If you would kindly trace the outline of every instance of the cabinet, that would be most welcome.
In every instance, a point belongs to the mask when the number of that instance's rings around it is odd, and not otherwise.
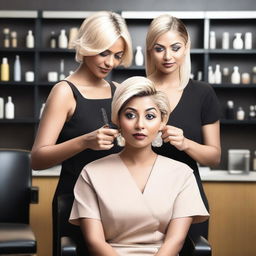
[[[0,11],[0,31],[7,27],[18,32],[18,48],[3,48],[3,33],[0,33],[0,58],[8,56],[11,72],[11,82],[0,82],[0,96],[6,100],[8,95],[12,95],[16,110],[16,118],[12,120],[0,119],[0,147],[9,147],[31,149],[38,124],[41,105],[46,99],[53,84],[47,81],[47,74],[50,70],[59,72],[61,59],[64,59],[66,76],[71,70],[75,70],[78,65],[74,60],[75,52],[69,49],[50,49],[50,35],[53,30],[57,36],[61,29],[65,29],[68,34],[71,27],[79,27],[82,22],[92,12],[68,11]],[[220,64],[221,69],[226,66],[231,70],[235,65],[239,66],[240,72],[251,72],[256,60],[256,15],[256,11],[216,12],[195,11],[191,12],[176,12],[169,12],[175,16],[181,18],[188,28],[191,38],[191,49],[192,71],[196,80],[198,71],[203,71],[203,80],[207,81],[209,64],[215,69],[215,64]],[[256,83],[232,85],[229,81],[225,81],[221,84],[212,84],[221,103],[223,115],[221,121],[222,152],[223,158],[219,169],[227,169],[227,148],[247,148],[254,152],[256,138],[255,127],[256,121],[247,119],[250,105],[256,105]],[[121,15],[126,19],[129,30],[132,36],[134,51],[138,45],[145,49],[145,39],[148,26],[153,18],[167,12],[153,12],[149,11],[141,12],[122,11]],[[234,32],[252,32],[253,38],[252,50],[235,50],[231,48],[227,50],[221,50],[221,42],[222,34],[227,31],[230,35],[230,46],[232,46]],[[116,68],[108,78],[120,82],[126,78],[135,75],[145,75],[144,67],[139,67],[134,65],[128,68]],[[224,115],[227,100],[233,100],[236,108],[241,105],[246,113],[246,121],[226,120]],[[12,68],[14,63],[14,59],[16,54],[20,55],[23,76],[21,82],[13,82]],[[35,36],[35,48],[31,49],[25,48],[25,37],[28,30],[32,30]],[[35,79],[34,83],[24,82],[24,72],[32,69],[35,73]],[[215,31],[216,39],[216,49],[209,49],[209,37],[210,31]]]

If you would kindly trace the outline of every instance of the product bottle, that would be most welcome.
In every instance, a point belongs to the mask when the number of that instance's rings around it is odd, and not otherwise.
[[[1,96],[0,98],[0,119],[3,119],[4,117],[4,100]]]
[[[249,119],[251,120],[255,120],[256,118],[256,110],[254,106],[255,105],[250,105],[249,112]]]
[[[64,29],[63,28],[60,32],[60,34],[58,38],[58,44],[59,48],[63,48],[63,49],[68,47],[68,39],[66,35],[66,30]]]
[[[57,46],[57,39],[54,31],[51,31],[50,42],[50,48],[56,48]]]
[[[61,80],[65,79],[66,75],[65,77],[64,70],[64,59],[61,59],[60,63],[60,67],[59,80]]]
[[[236,115],[236,119],[239,120],[244,120],[245,118],[245,113],[242,107],[238,107],[238,109]]]
[[[21,81],[21,65],[19,55],[16,55],[15,61],[14,64],[14,81],[18,81],[17,82]]]
[[[226,113],[226,119],[233,120],[235,119],[234,104],[235,103],[231,100],[229,100],[228,102],[227,100]]]
[[[242,84],[250,84],[250,74],[248,73],[242,73],[241,76]]]
[[[243,49],[243,46],[242,33],[235,33],[235,37],[233,41],[233,48],[236,49]]]
[[[223,83],[230,83],[229,74],[229,68],[228,67],[224,67],[223,70]]]
[[[252,83],[255,84],[256,84],[256,67],[255,65],[252,69]]]
[[[220,70],[220,65],[218,64],[216,64],[215,73],[214,72],[215,82],[217,84],[221,84],[222,82],[222,74]]]
[[[212,66],[208,66],[208,82],[212,84],[216,83],[215,82],[215,77],[213,71]]]
[[[8,59],[5,57],[2,58],[1,71],[1,81],[9,81],[9,68]]]
[[[240,84],[240,80],[241,80],[239,71],[239,67],[238,66],[234,66],[233,69],[233,73],[231,75],[231,83],[234,84]]]
[[[210,49],[216,49],[216,40],[215,31],[210,31],[209,46]]]
[[[11,47],[16,48],[17,48],[17,32],[16,31],[12,31],[11,34]]]
[[[15,109],[14,105],[12,101],[12,97],[10,96],[8,96],[8,101],[5,106],[5,118],[8,119],[14,119],[15,113],[14,115]]]
[[[135,59],[135,65],[138,66],[143,66],[144,60],[143,51],[142,53],[142,48],[141,46],[137,46],[136,48]]]
[[[29,48],[34,48],[34,37],[32,31],[33,30],[29,30],[27,35],[26,38],[26,47]]]
[[[222,39],[222,49],[229,49],[229,32],[223,32]]]
[[[246,32],[245,35],[245,49],[252,49],[252,33],[250,32]]]
[[[10,46],[10,29],[8,28],[4,28],[3,31],[4,37],[4,41],[3,45],[5,48],[9,48]]]
[[[254,152],[253,162],[253,166],[252,170],[255,171],[256,171],[256,149]]]
[[[199,70],[198,69],[197,75],[197,79],[198,81],[202,81],[203,79],[203,71]]]

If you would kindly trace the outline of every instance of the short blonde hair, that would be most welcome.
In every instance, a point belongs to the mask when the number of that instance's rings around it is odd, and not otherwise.
[[[151,23],[148,30],[146,40],[146,47],[147,51],[146,58],[146,72],[147,76],[151,75],[155,70],[155,66],[152,60],[150,52],[153,48],[156,41],[158,37],[169,31],[173,31],[178,33],[184,40],[186,45],[186,51],[185,60],[182,64],[180,68],[180,88],[183,89],[185,88],[189,81],[191,70],[190,47],[190,38],[186,27],[184,23],[179,19],[168,14],[164,14],[155,18]]]
[[[80,27],[78,33],[77,37],[72,43],[73,48],[75,48],[76,52],[76,61],[82,64],[84,56],[91,56],[96,55],[108,49],[115,43],[118,38],[123,38],[125,44],[125,48],[123,57],[120,65],[127,67],[131,65],[133,56],[132,43],[130,35],[126,24],[124,19],[118,14],[113,12],[107,11],[99,11],[86,18]]]
[[[150,96],[158,108],[161,113],[162,122],[163,121],[167,122],[170,112],[170,108],[169,101],[167,96],[164,92],[158,91],[155,88],[154,83],[150,80],[144,77],[140,76],[135,76],[127,79],[118,86],[115,92],[112,103],[112,114],[111,119],[114,124],[118,124],[119,116],[121,111],[130,100],[135,97],[139,97]]]

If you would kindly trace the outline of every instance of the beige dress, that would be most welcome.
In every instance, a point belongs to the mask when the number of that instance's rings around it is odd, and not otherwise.
[[[123,256],[148,256],[155,255],[163,242],[168,225],[171,219],[190,216],[194,216],[193,223],[205,221],[209,215],[202,201],[197,184],[192,171],[186,164],[158,155],[142,194],[129,171],[117,153],[93,162],[85,166],[78,179],[74,189],[75,198],[69,221],[73,224],[79,225],[78,218],[91,218],[101,220],[104,230],[106,241],[116,250],[118,255]]]

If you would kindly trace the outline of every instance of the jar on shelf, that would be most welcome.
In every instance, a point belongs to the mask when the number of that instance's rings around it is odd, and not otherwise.
[[[222,37],[222,49],[226,50],[229,49],[229,32],[223,32]]]
[[[208,82],[212,84],[216,83],[215,82],[215,78],[214,73],[212,67],[213,66],[208,66]]]
[[[217,84],[221,84],[222,82],[222,74],[220,69],[220,65],[218,64],[216,64],[215,72],[214,73],[215,83]]]
[[[16,31],[12,31],[11,34],[11,47],[16,48],[17,48],[18,43],[17,40],[17,32]]]
[[[254,105],[250,105],[249,110],[249,119],[251,120],[255,120],[256,118],[256,110]]]
[[[245,35],[245,49],[252,49],[252,33],[250,32],[246,32]]]
[[[243,45],[244,45],[242,37],[242,33],[235,33],[235,36],[233,42],[233,48],[236,49],[243,49]]]
[[[233,69],[233,73],[231,75],[231,83],[234,84],[240,84],[240,80],[241,80],[239,71],[239,67],[238,66],[234,66]]]
[[[242,84],[250,84],[250,74],[245,72],[244,73],[243,72],[241,76]]]
[[[50,40],[50,48],[56,48],[57,46],[57,38],[55,32],[56,31],[51,31]]]
[[[144,62],[144,58],[142,50],[142,47],[141,46],[137,46],[136,48],[135,57],[135,65],[138,66],[143,66]]]
[[[8,28],[4,28],[3,31],[4,40],[3,45],[5,48],[9,48],[10,46],[10,29]]]
[[[29,30],[27,35],[26,38],[26,47],[29,48],[34,48],[34,36],[32,32],[32,30]]]
[[[215,31],[210,31],[209,46],[210,49],[216,49],[216,38]]]
[[[66,34],[66,30],[64,29],[63,28],[60,32],[60,34],[58,38],[58,47],[64,49],[68,47],[68,39]]]
[[[229,72],[229,68],[227,67],[223,67],[223,83],[229,83],[230,81],[230,79],[229,74],[230,76]]]
[[[228,100],[226,106],[226,119],[233,120],[235,119],[234,102],[232,100]]]
[[[245,118],[245,112],[241,106],[239,107],[238,108],[236,114],[236,119],[239,120],[244,120]]]

